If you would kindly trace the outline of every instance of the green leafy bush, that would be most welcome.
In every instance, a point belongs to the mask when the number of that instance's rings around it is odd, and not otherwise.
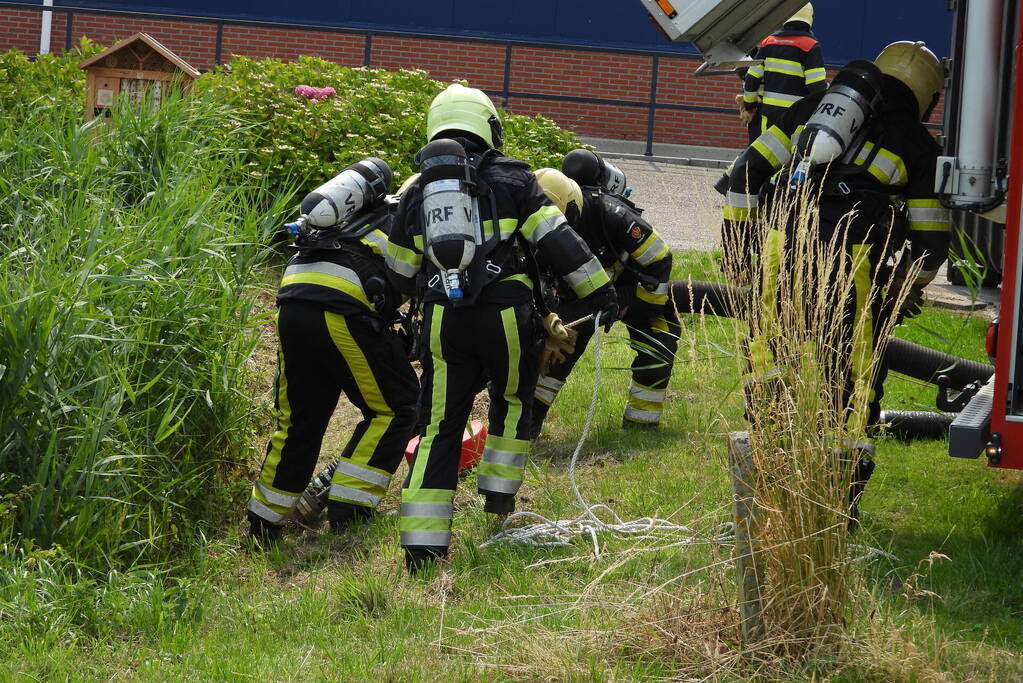
[[[291,181],[306,189],[338,173],[345,165],[369,155],[381,157],[391,165],[400,180],[412,173],[414,153],[425,144],[425,118],[429,103],[446,85],[428,78],[424,70],[389,71],[363,68],[347,68],[319,58],[303,57],[290,63],[275,59],[254,60],[236,56],[228,67],[201,77],[195,89],[244,113],[249,125],[224,125],[223,131],[238,147],[247,151],[247,171],[255,177],[268,177],[274,187]],[[505,153],[539,166],[559,166],[562,154],[580,145],[575,135],[559,128],[553,121],[542,116],[528,117],[505,112],[502,116],[506,131]],[[337,96],[315,102],[295,95],[294,88],[300,85],[335,88]]]
[[[0,113],[13,116],[23,112],[27,108],[46,106],[75,108],[80,112],[84,112],[86,73],[77,67],[80,62],[102,51],[102,47],[83,37],[75,48],[61,55],[50,54],[40,55],[31,60],[16,49],[0,54]]]

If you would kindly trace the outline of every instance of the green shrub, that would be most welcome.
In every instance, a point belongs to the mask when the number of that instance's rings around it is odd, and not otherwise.
[[[290,63],[275,59],[253,60],[236,56],[228,67],[202,76],[195,89],[244,112],[250,125],[222,127],[236,146],[247,151],[247,165],[250,175],[269,178],[274,187],[292,181],[307,189],[338,173],[345,165],[366,156],[381,156],[394,170],[399,180],[413,172],[414,153],[425,144],[425,115],[431,99],[446,86],[429,78],[424,70],[389,71],[363,68],[347,68],[319,58],[303,57]],[[502,116],[506,131],[505,153],[539,166],[560,166],[560,156],[581,144],[574,134],[560,129],[553,121],[542,116],[528,117],[505,112]],[[338,96],[315,102],[293,94],[297,85],[334,88]]]
[[[80,62],[102,51],[102,47],[83,37],[76,48],[61,55],[50,54],[40,55],[31,60],[16,49],[0,54],[0,113],[13,116],[23,113],[25,109],[42,106],[68,107],[84,113],[86,73],[77,67]]]

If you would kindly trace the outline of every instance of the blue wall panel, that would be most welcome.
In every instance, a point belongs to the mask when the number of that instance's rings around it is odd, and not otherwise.
[[[138,10],[191,15],[408,31],[459,34],[546,42],[581,43],[606,47],[692,52],[691,46],[666,42],[652,26],[638,0],[510,0],[502,3],[483,0],[278,0],[134,0],[127,2],[80,0],[57,0],[56,5]],[[872,58],[886,43],[896,40],[925,40],[941,57],[948,53],[951,17],[940,0],[861,0],[857,2],[831,2],[816,2],[816,32],[823,45],[827,63],[840,64],[858,57]]]

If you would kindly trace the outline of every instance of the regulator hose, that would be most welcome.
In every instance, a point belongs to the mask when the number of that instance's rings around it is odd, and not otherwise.
[[[938,376],[948,376],[950,388],[961,389],[972,382],[985,381],[993,375],[995,369],[988,364],[967,360],[898,338],[892,337],[887,345],[886,362],[889,370],[929,383],[936,383]],[[739,317],[749,298],[749,289],[716,282],[680,280],[671,282],[671,291],[676,311],[681,314],[704,314],[725,317]]]
[[[893,411],[882,411],[880,419],[881,423],[886,426],[886,432],[895,438],[905,441],[910,441],[916,439],[941,439],[947,437],[949,428],[955,415],[947,413],[920,411],[907,411],[895,410]]]

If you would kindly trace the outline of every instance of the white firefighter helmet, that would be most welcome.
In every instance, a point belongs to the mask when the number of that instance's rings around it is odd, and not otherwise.
[[[465,131],[476,135],[493,148],[500,148],[502,144],[502,127],[497,110],[490,98],[481,90],[455,83],[450,85],[433,99],[427,113],[427,141],[431,141],[440,133],[447,130]]]
[[[786,23],[797,22],[802,22],[806,23],[812,27],[814,22],[814,9],[812,3],[808,3],[795,13]]]
[[[567,215],[569,205],[575,203],[577,211],[581,214],[583,207],[583,197],[580,187],[576,181],[570,178],[560,171],[552,168],[542,168],[534,171],[538,183],[550,200],[562,213]]]
[[[899,41],[886,46],[874,61],[883,73],[900,81],[912,91],[918,101],[920,118],[927,119],[943,88],[945,79],[945,71],[940,61],[926,46],[924,42]]]

